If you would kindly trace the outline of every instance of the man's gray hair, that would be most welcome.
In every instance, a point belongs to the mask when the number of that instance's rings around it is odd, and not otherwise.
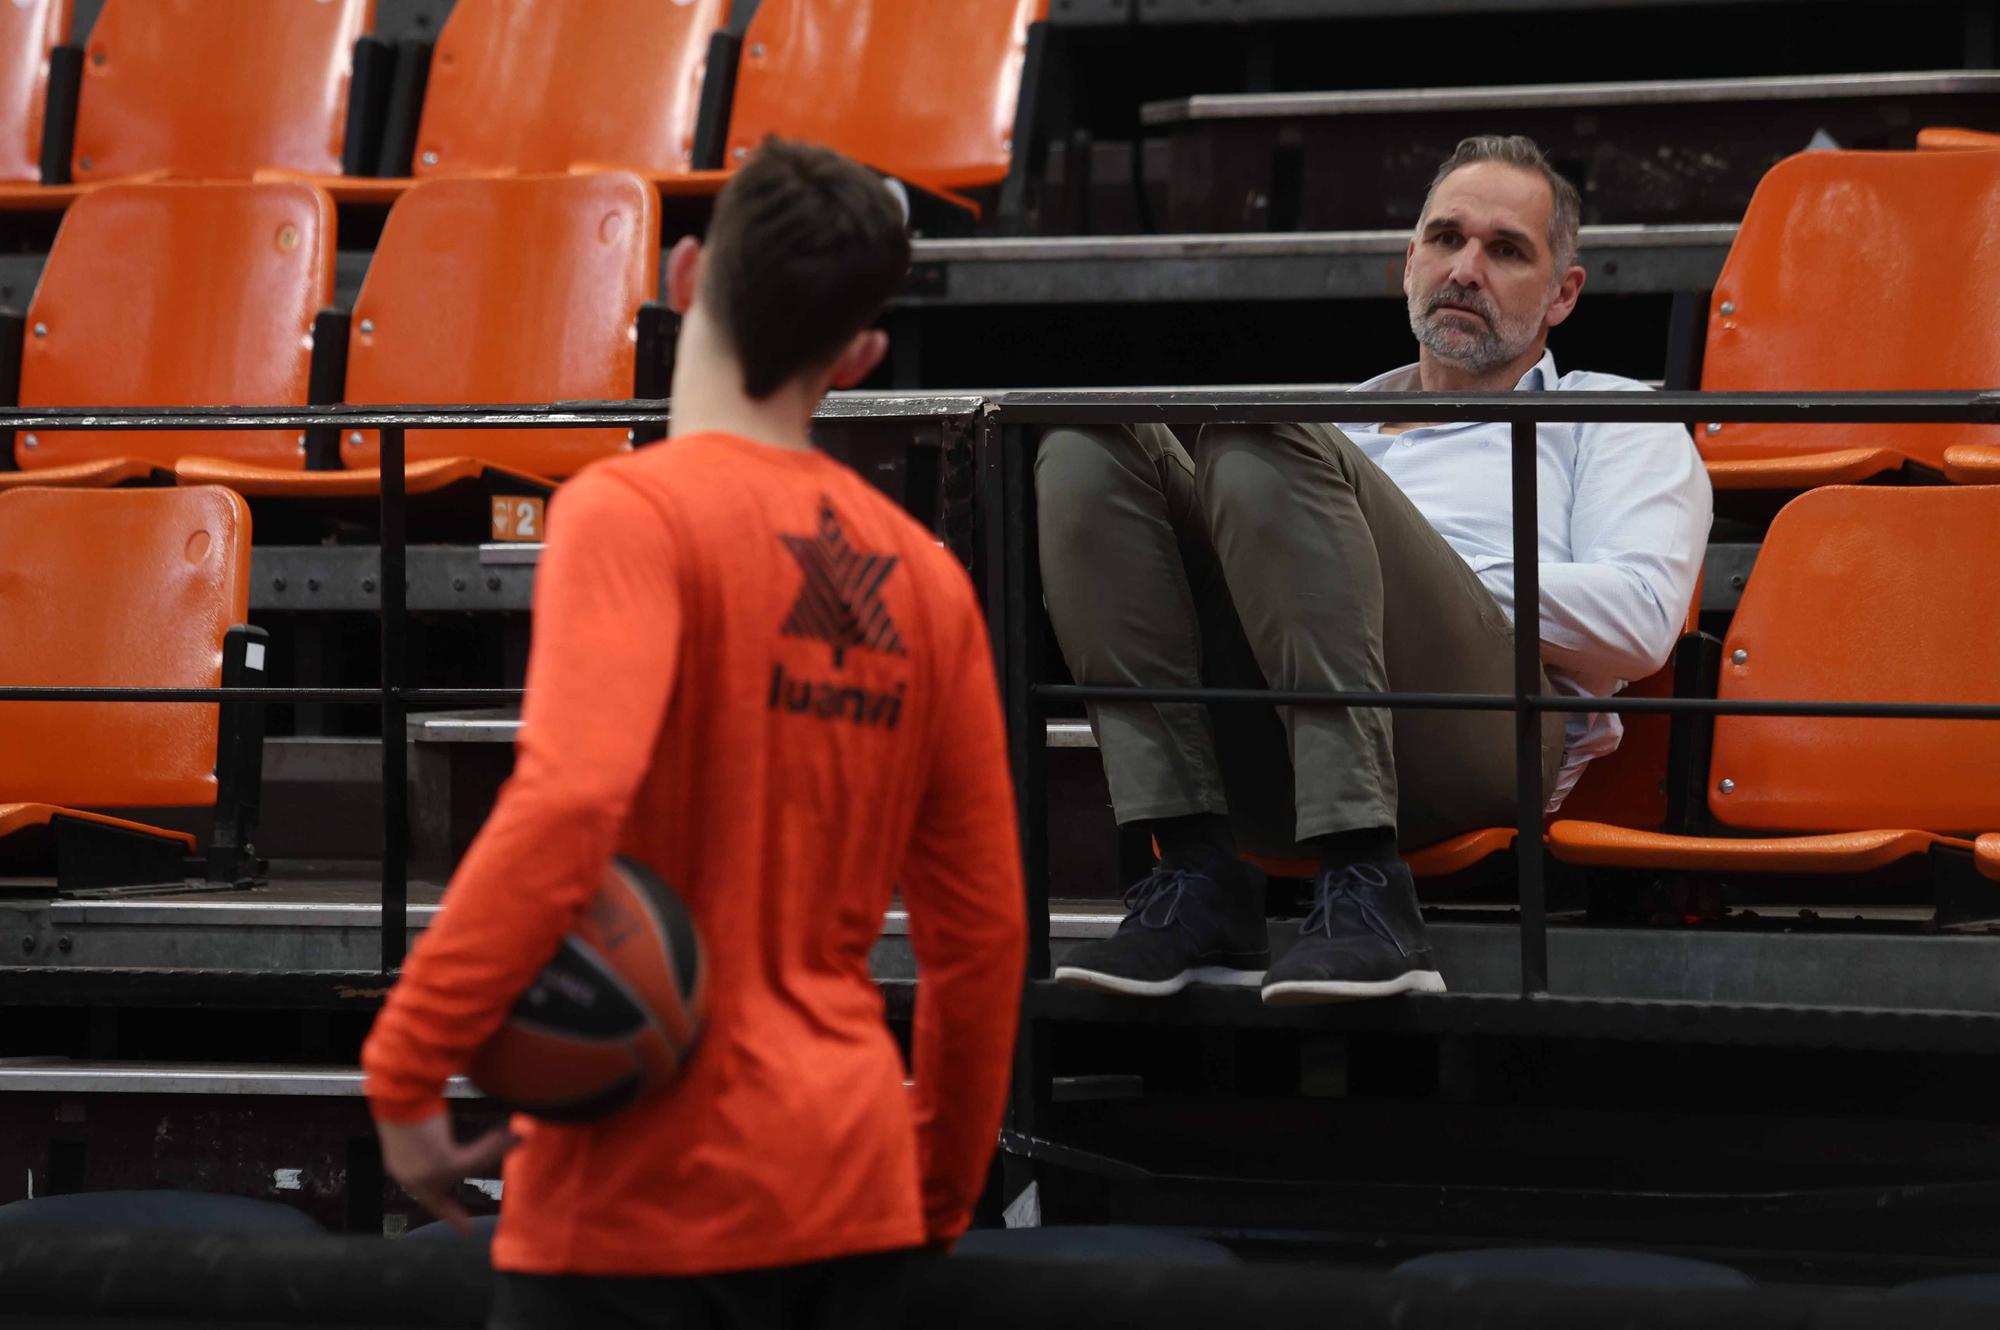
[[[1423,211],[1427,217],[1433,195],[1446,178],[1461,167],[1486,162],[1499,162],[1539,174],[1549,185],[1553,199],[1548,238],[1557,277],[1577,260],[1581,202],[1579,190],[1556,170],[1533,139],[1519,135],[1484,135],[1464,138],[1440,166],[1427,191]]]

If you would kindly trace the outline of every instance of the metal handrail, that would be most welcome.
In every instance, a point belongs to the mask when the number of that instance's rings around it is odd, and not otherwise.
[[[1916,702],[1736,701],[1551,695],[1541,691],[1537,532],[1521,515],[1537,511],[1535,427],[1542,423],[1634,422],[1915,423],[2000,424],[2000,391],[1816,393],[1581,392],[1381,393],[1308,387],[1108,390],[1022,390],[988,393],[898,395],[886,401],[919,416],[944,398],[979,401],[989,444],[996,430],[1050,424],[1473,421],[1511,424],[1516,635],[1515,689],[1510,695],[1122,688],[1045,685],[1021,668],[1030,652],[994,632],[1012,719],[1020,726],[1039,719],[1040,703],[1071,699],[1514,711],[1516,719],[1523,995],[1547,992],[1546,931],[1540,843],[1540,711],[2000,719],[2000,705]],[[406,686],[405,433],[410,429],[628,427],[670,424],[669,407],[661,401],[630,400],[536,404],[282,407],[0,407],[0,431],[132,430],[367,429],[380,430],[381,684],[376,688],[241,688],[183,689],[0,686],[0,702],[330,702],[379,705],[382,716],[384,803],[382,970],[395,970],[406,952],[406,931],[387,922],[404,917],[407,904],[406,715],[410,706],[518,702],[522,689],[429,689]],[[983,516],[1005,528],[987,534],[988,603],[997,627],[1022,626],[1039,576],[1023,531],[1032,520],[1032,487],[1022,456],[987,457],[988,471],[1012,470]],[[1046,957],[1046,884],[1031,890],[1041,935],[1036,954]],[[845,416],[853,399],[822,413]]]

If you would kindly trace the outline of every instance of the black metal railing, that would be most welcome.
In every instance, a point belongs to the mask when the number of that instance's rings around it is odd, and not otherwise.
[[[974,446],[978,481],[974,567],[985,601],[1007,712],[1028,874],[1032,969],[1039,978],[1049,973],[1044,706],[1059,701],[1256,702],[1284,705],[1509,710],[1516,714],[1517,820],[1522,996],[1536,998],[1549,988],[1541,831],[1540,712],[1564,711],[2000,720],[2000,705],[1565,696],[1541,692],[1539,562],[1535,524],[1522,516],[1537,511],[1535,428],[1539,423],[1588,422],[1972,423],[2000,425],[2000,392],[1838,393],[1632,393],[1364,394],[1319,389],[1034,391],[987,393]],[[1516,639],[1515,688],[1508,694],[1375,693],[1068,686],[1045,683],[1032,469],[1035,437],[1046,426],[1103,423],[1232,423],[1355,421],[1495,421],[1511,424]],[[519,702],[522,689],[421,688],[407,682],[405,566],[405,436],[409,430],[467,428],[647,427],[669,423],[660,402],[628,401],[537,405],[274,408],[0,408],[0,431],[370,429],[380,430],[381,675],[378,688],[118,688],[0,686],[0,701],[360,703],[380,706],[384,803],[381,963],[384,973],[398,969],[406,952],[408,824],[405,725],[412,706]]]
[[[1460,394],[1323,392],[1312,389],[1013,392],[998,397],[991,415],[1004,432],[989,482],[1004,531],[988,537],[1010,587],[989,591],[1021,790],[1031,925],[1031,968],[1039,978],[1049,974],[1044,758],[1039,749],[1044,704],[1058,701],[1261,702],[1275,705],[1510,710],[1516,715],[1516,856],[1519,888],[1521,996],[1531,1000],[1549,992],[1539,715],[1544,711],[1933,718],[2000,720],[2000,705],[1559,696],[1542,692],[1536,428],[1541,423],[1633,422],[1693,425],[1707,421],[1818,424],[1881,422],[2000,424],[2000,392],[1819,393],[1815,394],[1579,391]],[[1395,422],[1501,422],[1510,424],[1515,643],[1514,690],[1509,694],[1362,693],[1186,688],[1137,688],[1047,684],[1038,622],[1042,594],[1032,535],[1035,514],[1032,468],[1035,435],[1044,427],[1096,424],[1334,423],[1357,420]]]

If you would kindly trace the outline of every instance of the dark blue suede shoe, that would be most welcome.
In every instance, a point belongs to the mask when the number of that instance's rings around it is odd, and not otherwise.
[[[1270,957],[1264,909],[1265,885],[1262,870],[1232,861],[1210,872],[1163,865],[1125,892],[1127,915],[1113,936],[1081,944],[1065,955],[1053,973],[1057,983],[1134,996],[1166,996],[1193,984],[1253,988],[1263,980]]]
[[[1299,929],[1300,938],[1268,972],[1261,992],[1265,1003],[1274,1006],[1350,1001],[1412,992],[1439,993],[1447,990],[1432,956],[1409,868],[1399,861],[1388,868],[1365,863],[1322,872],[1316,883],[1314,907]]]

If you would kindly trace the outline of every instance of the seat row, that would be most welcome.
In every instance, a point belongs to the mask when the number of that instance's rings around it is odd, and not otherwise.
[[[391,209],[351,316],[331,310],[337,223],[331,197],[306,181],[111,185],[88,191],[64,217],[27,316],[17,401],[24,406],[275,406],[607,400],[665,395],[665,312],[655,304],[661,228],[655,192],[634,172],[425,180],[407,190]],[[1987,238],[2000,230],[2000,148],[1952,151],[1804,153],[1779,163],[1760,184],[1693,339],[1682,385],[1711,391],[1972,390],[2000,386],[2000,271]],[[369,431],[320,440],[292,432],[22,434],[0,466],[0,484],[104,485],[165,480],[228,484],[254,498],[359,499],[377,492],[377,442]],[[2000,480],[2000,431],[1983,424],[1800,425],[1707,421],[1695,435],[1717,491],[1795,492],[1831,482]],[[492,495],[540,496],[588,461],[628,445],[624,430],[411,432],[411,492],[482,486]]]
[[[369,36],[375,0],[107,0],[84,49],[68,46],[71,0],[18,0],[0,9],[0,182],[0,209],[61,209],[91,185],[138,178],[248,179],[261,172],[296,173],[326,186],[340,200],[388,202],[417,180],[450,176],[564,171],[590,163],[636,170],[664,192],[709,195],[768,133],[828,143],[885,172],[941,194],[996,184],[1007,172],[1028,27],[1046,0],[952,0],[952,4],[856,4],[820,0],[458,0],[432,51],[411,40],[396,50]]]
[[[1593,764],[1545,838],[1555,860],[1587,868],[1843,877],[1928,859],[1932,879],[1965,896],[1979,874],[2000,881],[2000,786],[1989,777],[2000,752],[2000,721],[1721,715],[1710,724],[1637,716],[1617,752]],[[1777,515],[1725,640],[1685,637],[1674,671],[1634,685],[1638,695],[1711,695],[1731,701],[1805,700],[2000,704],[2000,629],[1983,571],[2000,562],[2000,487],[1826,486],[1797,497]],[[241,496],[207,485],[106,491],[27,487],[0,494],[0,620],[19,629],[0,635],[0,683],[81,687],[209,687],[262,680],[266,639],[247,619],[251,515]],[[225,883],[251,876],[262,728],[259,706],[76,701],[0,704],[0,876],[54,872],[65,885],[179,879],[184,869]],[[1422,875],[1452,874],[1513,846],[1511,829],[1475,832],[1414,856]],[[215,837],[198,859],[194,840],[106,812],[164,807],[215,808]]]
[[[636,174],[617,172],[432,181],[413,187],[392,208],[352,311],[332,310],[337,216],[326,192],[300,181],[104,186],[81,197],[64,218],[25,320],[17,402],[24,406],[153,406],[547,402],[665,396],[665,309],[656,303],[660,246],[657,196]],[[337,501],[379,492],[379,441],[372,430],[319,439],[291,430],[201,432],[20,431],[0,490],[26,485],[99,487],[137,483],[224,483],[253,498]],[[409,431],[406,488],[419,495],[455,489],[540,497],[587,462],[631,445],[626,429]]]

